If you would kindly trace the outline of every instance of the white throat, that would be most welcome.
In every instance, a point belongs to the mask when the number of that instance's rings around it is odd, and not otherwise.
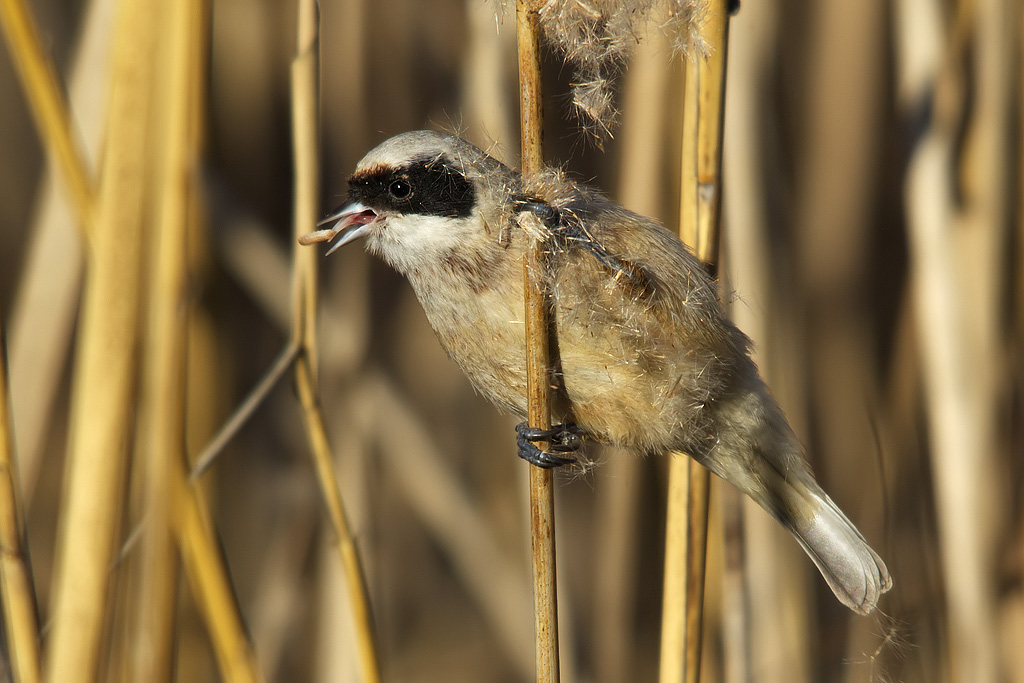
[[[368,236],[367,248],[382,258],[391,266],[404,275],[440,262],[454,250],[462,248],[483,230],[477,214],[463,218],[452,218],[432,215],[410,214],[386,217]]]

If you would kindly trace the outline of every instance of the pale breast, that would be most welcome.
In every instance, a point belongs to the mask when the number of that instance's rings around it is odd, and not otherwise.
[[[488,286],[480,286],[481,278],[449,277],[435,273],[410,275],[410,279],[429,321],[445,351],[461,368],[479,393],[500,408],[524,416],[526,411],[525,334],[522,292],[503,273],[491,270],[486,279]]]

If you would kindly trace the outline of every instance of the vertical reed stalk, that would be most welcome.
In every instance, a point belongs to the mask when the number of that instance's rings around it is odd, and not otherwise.
[[[354,622],[360,668],[364,683],[378,683],[381,677],[367,587],[358,552],[345,511],[317,393],[317,349],[316,326],[318,253],[314,250],[294,247],[293,268],[293,333],[300,349],[295,368],[297,385],[306,431],[323,497],[335,532]],[[297,49],[291,68],[295,186],[294,227],[296,237],[306,233],[316,222],[319,184],[318,131],[319,23],[316,3],[312,0],[298,2]]]
[[[1011,286],[1016,293],[1014,314],[1016,321],[1015,329],[1017,349],[1024,348],[1024,201],[1018,201],[1016,217],[1016,244],[1015,265],[1016,277]],[[1016,153],[1018,180],[1016,191],[1018,197],[1024,197],[1024,87],[1018,87],[1017,98],[1017,118],[1016,123],[1018,134]],[[1016,26],[1018,35],[1017,48],[1024,54],[1024,5],[1018,0],[1017,5],[1018,22]],[[1018,354],[1015,359],[1019,369],[1024,370],[1024,354]],[[1018,376],[1018,382],[1022,383],[1021,388],[1024,389],[1024,376]]]
[[[40,679],[39,632],[35,591],[26,552],[22,503],[19,489],[7,379],[6,355],[0,327],[0,550],[0,597],[3,609],[3,627],[7,640],[8,659],[14,683],[37,683]]]
[[[534,578],[537,660],[537,682],[556,683],[559,679],[558,626],[557,611],[554,508],[551,470],[530,466],[531,542]],[[522,173],[526,179],[543,170],[540,35],[538,11],[539,3],[535,0],[517,0],[516,16],[520,85],[520,119],[521,123]],[[531,426],[543,429],[550,428],[548,365],[549,361],[548,336],[549,325],[545,294],[540,278],[541,243],[527,245],[524,260],[524,291],[529,420]]]
[[[689,532],[687,513],[690,485],[690,470],[687,456],[682,453],[673,452],[668,454],[669,461],[665,552],[662,603],[663,604],[659,669],[659,683],[684,683],[685,657],[687,650],[686,618],[687,596],[687,552]]]
[[[722,199],[729,230],[722,235],[729,260],[729,285],[742,299],[742,304],[731,306],[730,317],[755,342],[753,357],[768,384],[772,382],[775,341],[768,323],[772,318],[768,303],[776,299],[769,255],[769,198],[771,191],[763,179],[772,159],[765,149],[761,123],[773,105],[764,85],[774,68],[774,40],[779,9],[767,3],[749,3],[742,8],[743,20],[730,27],[729,71],[725,127],[729,132],[729,146],[724,148],[723,170],[729,191]],[[764,585],[775,586],[774,600],[791,603],[786,587],[800,575],[776,569],[778,553],[795,550],[775,538],[786,532],[759,509],[750,517],[754,504],[730,484],[716,488],[716,495],[723,518],[725,568],[723,578],[723,672],[726,683],[751,683],[758,643],[767,640],[768,646],[759,649],[770,653],[792,683],[803,681],[799,658],[778,647],[795,639],[777,619],[780,608],[758,595],[758,612],[754,611],[750,596],[757,594],[751,575]],[[768,665],[758,663],[759,680],[769,683]],[[774,535],[759,533],[758,524],[777,526]]]
[[[728,15],[727,2],[710,2],[707,16],[700,26],[700,34],[708,48],[708,55],[687,60],[685,74],[680,210],[680,235],[712,272],[716,270],[719,240],[721,181],[721,150]],[[680,681],[696,683],[700,678],[704,589],[710,480],[708,471],[689,458],[673,453],[670,462],[661,673],[661,682]],[[681,557],[685,557],[685,589],[678,578]],[[683,667],[679,661],[680,639],[684,658]]]
[[[207,11],[204,0],[181,0],[169,6],[163,49],[165,69],[161,104],[164,147],[156,156],[162,168],[157,201],[158,216],[154,247],[150,249],[152,280],[149,287],[149,311],[140,416],[142,427],[139,452],[141,517],[145,525],[139,555],[134,567],[134,626],[131,632],[130,681],[170,682],[173,671],[174,631],[178,577],[178,556],[173,534],[171,517],[173,488],[167,485],[174,471],[185,466],[186,403],[187,289],[188,266],[187,239],[190,207],[201,136],[195,132],[200,123],[194,102],[199,97],[206,68],[204,18]]]
[[[901,8],[914,31],[906,30],[899,44],[909,112],[930,104],[932,114],[911,149],[904,187],[912,290],[920,349],[936,510],[949,632],[949,666],[953,679],[984,683],[1006,679],[998,649],[996,572],[1001,488],[997,476],[996,399],[1004,360],[995,337],[993,313],[1001,259],[995,255],[1003,243],[1003,183],[1005,176],[1005,76],[1009,70],[1000,51],[1002,29],[1008,16],[997,5],[958,3],[953,24],[945,31],[936,6],[906,2]],[[965,70],[970,63],[980,69],[973,77]],[[962,187],[963,197],[953,197],[952,187]],[[910,61],[915,52],[923,57],[916,66]],[[948,42],[948,55],[935,49]]]
[[[136,353],[141,283],[141,253],[145,206],[144,190],[150,164],[149,125],[158,7],[150,2],[122,1],[113,51],[113,73],[107,137],[80,322],[67,461],[54,582],[53,623],[44,670],[46,679],[54,683],[91,682],[96,675],[106,607],[107,583],[120,521],[126,446],[133,420],[132,403],[137,373]]]
[[[719,508],[722,512],[724,541],[722,626],[722,680],[726,683],[748,683],[752,680],[750,663],[751,655],[750,621],[747,596],[748,592],[744,575],[748,560],[744,543],[745,534],[743,496],[735,487],[727,485],[719,488]]]
[[[690,472],[687,506],[688,518],[687,551],[686,619],[685,676],[686,683],[697,683],[700,679],[703,639],[703,624],[710,485],[709,471],[690,459],[688,465]]]

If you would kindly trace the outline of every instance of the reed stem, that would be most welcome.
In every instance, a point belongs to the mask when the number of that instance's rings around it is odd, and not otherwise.
[[[149,176],[151,129],[148,122],[151,105],[159,8],[151,2],[121,1],[113,49],[113,68],[108,133],[81,310],[66,467],[54,580],[53,621],[44,668],[45,679],[54,683],[83,683],[93,680],[98,670],[111,562],[114,555],[121,518],[126,447],[134,419],[133,402],[137,376],[137,353],[146,180]]]
[[[558,626],[557,611],[554,506],[551,470],[530,466],[530,493],[531,545],[533,563],[536,636],[537,682],[556,683],[559,679]],[[540,35],[538,4],[535,0],[517,0],[516,11],[520,85],[520,104],[522,172],[525,179],[543,170]],[[524,259],[524,286],[529,425],[546,430],[550,426],[548,366],[549,362],[548,334],[549,318],[543,285],[539,277],[542,245],[538,242],[527,246]]]
[[[685,70],[680,209],[680,238],[689,245],[712,273],[716,272],[719,241],[721,182],[721,152],[728,17],[727,1],[709,2],[708,13],[699,30],[708,52],[706,57],[695,56],[687,60]],[[661,673],[661,683],[680,681],[697,683],[700,679],[703,632],[703,614],[710,480],[708,471],[693,460],[674,453],[670,462]],[[680,559],[685,558],[685,591],[679,585]],[[680,639],[683,651],[683,667],[679,668]],[[686,595],[680,603],[678,595],[682,592]]]
[[[318,252],[295,246],[293,250],[293,332],[299,351],[295,364],[295,376],[306,432],[323,498],[335,533],[353,619],[359,665],[364,683],[378,683],[381,677],[368,590],[357,547],[346,515],[317,392],[317,342],[316,329]],[[295,169],[294,227],[296,238],[307,232],[316,222],[319,184],[318,130],[319,22],[315,0],[303,0],[298,3],[297,48],[291,71],[292,77],[293,146]]]
[[[148,315],[143,361],[140,424],[135,462],[138,473],[135,496],[143,526],[140,549],[132,563],[129,644],[130,679],[158,683],[169,682],[173,676],[174,634],[179,569],[171,516],[173,487],[167,485],[174,468],[182,469],[185,464],[187,323],[189,317],[187,240],[191,199],[196,186],[192,171],[200,154],[193,100],[198,97],[205,66],[204,0],[183,0],[170,6],[161,42],[164,70],[163,87],[156,92],[161,113],[162,148],[154,151],[154,166],[159,174],[156,228],[149,253],[151,278],[148,289]]]
[[[2,329],[0,329],[0,549],[0,597],[3,609],[3,626],[7,639],[8,660],[14,683],[37,683],[40,679],[39,629],[36,598],[33,579],[27,556],[27,549],[24,537],[24,520],[15,455],[12,418],[7,381],[7,368]]]

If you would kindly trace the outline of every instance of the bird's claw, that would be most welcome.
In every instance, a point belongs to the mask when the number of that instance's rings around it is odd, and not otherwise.
[[[519,197],[516,204],[518,212],[528,212],[532,214],[546,227],[554,233],[563,228],[563,213],[546,201],[539,199],[527,197]]]
[[[563,424],[555,425],[548,429],[529,427],[526,421],[516,425],[518,452],[519,457],[536,466],[547,469],[573,464],[577,460],[573,457],[559,454],[567,454],[577,451],[582,445],[581,431],[575,424]],[[547,450],[541,450],[532,441],[547,441],[551,444]]]

